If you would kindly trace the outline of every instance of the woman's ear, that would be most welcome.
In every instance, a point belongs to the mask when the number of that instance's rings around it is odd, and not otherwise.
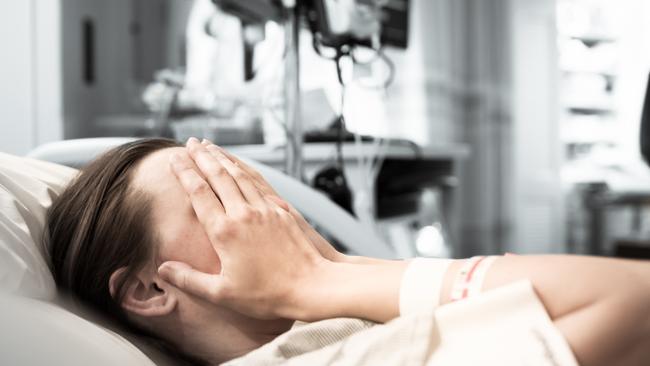
[[[145,317],[154,317],[168,315],[175,309],[178,300],[175,293],[169,289],[165,282],[160,279],[155,271],[149,271],[145,268],[123,283],[126,289],[120,305],[127,311],[134,314]],[[126,275],[126,266],[114,271],[109,280],[109,290],[112,297],[116,299],[117,293],[117,287],[119,283],[125,280],[121,277]]]

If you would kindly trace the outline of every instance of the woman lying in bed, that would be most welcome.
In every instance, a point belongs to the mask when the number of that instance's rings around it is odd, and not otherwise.
[[[398,317],[405,307],[434,306],[445,304],[523,279],[529,279],[554,324],[582,365],[650,365],[650,262],[570,256],[513,256],[451,260],[387,261],[343,255],[332,248],[292,207],[281,199],[258,173],[217,146],[191,139],[185,147],[167,140],[153,139],[133,142],[113,149],[88,165],[53,205],[48,215],[49,247],[54,274],[59,287],[133,328],[162,340],[181,353],[211,365],[238,358],[291,330],[295,320],[310,322],[339,317],[360,318],[382,323]],[[426,283],[413,286],[418,277],[404,276],[406,270],[429,274]],[[418,286],[428,288],[424,291],[412,290]],[[337,333],[327,336],[345,338]]]

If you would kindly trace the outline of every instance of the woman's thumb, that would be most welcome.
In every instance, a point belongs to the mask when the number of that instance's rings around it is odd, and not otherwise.
[[[221,298],[223,281],[221,275],[215,275],[197,271],[187,264],[182,262],[169,261],[159,265],[158,272],[162,279],[183,291],[213,302],[218,302]]]

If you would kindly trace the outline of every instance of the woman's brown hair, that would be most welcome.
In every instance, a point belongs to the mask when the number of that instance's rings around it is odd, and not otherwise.
[[[130,184],[134,170],[143,159],[154,152],[166,148],[183,146],[173,140],[163,139],[145,139],[128,143],[111,149],[86,166],[53,203],[48,212],[45,245],[49,252],[51,269],[59,290],[72,296],[126,327],[132,332],[147,337],[163,350],[192,363],[202,363],[201,361],[180,353],[165,341],[130,322],[121,304],[129,280],[151,259],[155,249],[155,231],[152,226],[150,214],[150,199],[143,193],[132,188]],[[120,277],[113,297],[109,289],[109,280],[114,271],[126,266],[126,271]]]
[[[143,266],[150,256],[154,247],[154,233],[151,229],[149,198],[142,193],[132,189],[130,183],[133,172],[140,161],[153,152],[166,148],[180,146],[175,141],[164,139],[146,139],[132,142],[113,148],[88,164],[55,201],[48,212],[47,223],[46,247],[49,251],[53,275],[60,290],[67,292],[105,314],[120,321],[127,321],[126,314],[120,305],[124,292],[124,286],[128,279]],[[128,268],[116,286],[115,297],[111,296],[108,285],[111,274],[122,266]]]

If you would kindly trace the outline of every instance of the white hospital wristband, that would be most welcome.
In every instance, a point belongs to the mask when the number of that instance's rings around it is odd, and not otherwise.
[[[444,276],[452,260],[450,259],[424,258],[415,258],[410,262],[403,275],[400,288],[399,301],[399,307],[400,315],[413,314],[427,311],[431,311],[439,306]]]

